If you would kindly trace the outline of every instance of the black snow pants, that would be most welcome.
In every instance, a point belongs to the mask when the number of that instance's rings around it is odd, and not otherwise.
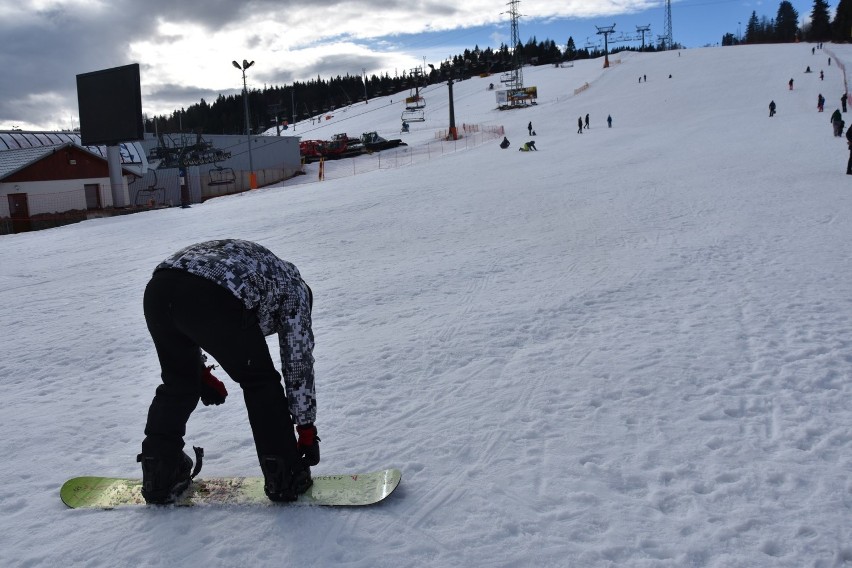
[[[199,402],[201,389],[202,349],[211,355],[242,389],[258,457],[269,455],[283,456],[288,463],[297,463],[296,442],[286,394],[254,312],[245,308],[241,301],[226,289],[209,280],[181,270],[168,269],[156,272],[146,287],[143,306],[147,325],[155,346],[161,367],[162,384],[158,386],[149,410],[142,448],[142,454],[160,457],[174,455],[183,449],[187,421]]]

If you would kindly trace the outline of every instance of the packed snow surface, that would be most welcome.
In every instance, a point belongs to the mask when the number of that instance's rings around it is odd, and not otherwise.
[[[833,137],[829,119],[846,87],[841,65],[852,62],[852,46],[798,44],[710,48],[648,54],[626,53],[564,67],[527,67],[523,79],[538,88],[538,105],[522,110],[495,111],[498,75],[454,84],[456,122],[504,127],[512,147],[501,151],[497,139],[449,152],[430,152],[428,160],[344,176],[354,162],[329,164],[329,180],[317,182],[317,165],[284,184],[191,206],[96,220],[50,230],[0,237],[0,393],[0,566],[295,566],[299,567],[502,566],[838,567],[852,565],[852,178],[846,175],[846,139]],[[156,263],[189,243],[216,238],[253,239],[297,265],[315,293],[314,330],[322,460],[315,473],[365,472],[394,466],[404,473],[401,487],[380,506],[359,509],[142,507],[109,511],[69,510],[58,499],[62,481],[76,475],[140,476],[135,458],[160,370],[142,315],[142,292]],[[399,134],[405,91],[331,112],[321,125],[297,124],[295,133],[307,139],[372,131],[408,142],[407,153],[432,144],[449,122],[445,84],[425,88],[426,120]],[[207,449],[203,475],[260,475],[240,388],[220,372],[231,394],[224,406],[198,408],[188,424],[187,443]],[[518,152],[531,120],[538,152]],[[589,113],[591,129],[577,133],[577,119]],[[816,112],[819,93],[828,100],[824,114]],[[779,105],[776,117],[767,116],[770,99]]]

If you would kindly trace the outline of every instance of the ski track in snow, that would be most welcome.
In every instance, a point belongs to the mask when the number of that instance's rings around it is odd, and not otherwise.
[[[543,95],[536,107],[515,114],[495,112],[487,78],[456,83],[456,113],[470,123],[505,124],[512,148],[501,152],[495,142],[420,163],[321,183],[306,183],[317,171],[289,183],[194,206],[86,222],[49,231],[0,237],[0,296],[4,334],[0,371],[3,382],[0,565],[9,566],[297,565],[302,566],[789,566],[838,567],[852,564],[852,421],[849,408],[852,359],[852,282],[849,249],[851,200],[844,141],[831,138],[828,118],[844,86],[835,64],[822,84],[809,45],[776,45],[619,55],[620,62],[603,72],[598,61],[578,62],[573,69],[531,68],[524,75]],[[190,242],[223,237],[255,239],[296,264],[313,288],[320,429],[324,455],[316,473],[364,471],[391,466],[403,470],[403,484],[384,505],[364,509],[135,509],[108,512],[66,510],[57,497],[64,478],[91,473],[134,476],[145,416],[160,370],[142,318],[141,295],[152,268],[167,255]],[[187,443],[206,447],[205,474],[260,475],[238,385],[224,378],[231,395],[223,407],[199,407],[188,424]],[[358,121],[356,106],[337,114],[342,123],[299,132],[309,138],[372,130],[395,137],[397,106]],[[409,144],[426,144],[446,114],[445,86],[428,90],[429,122],[413,126]],[[532,119],[540,152],[519,153]],[[590,111],[593,128],[579,136],[572,125]],[[852,63],[852,47],[831,46],[840,60]],[[818,91],[830,100],[823,115],[814,109]],[[780,105],[777,118],[765,118],[770,98]],[[569,95],[586,81],[590,89]],[[277,338],[268,341],[277,359]]]

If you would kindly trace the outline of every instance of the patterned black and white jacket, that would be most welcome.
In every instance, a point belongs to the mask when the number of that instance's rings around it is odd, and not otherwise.
[[[315,422],[316,410],[313,358],[314,340],[311,321],[312,293],[294,265],[279,258],[263,246],[250,241],[226,239],[193,244],[175,253],[156,267],[155,271],[163,269],[179,269],[208,279],[226,288],[244,304],[247,309],[254,311],[264,335],[278,334],[283,377],[291,414],[296,424],[309,424]]]

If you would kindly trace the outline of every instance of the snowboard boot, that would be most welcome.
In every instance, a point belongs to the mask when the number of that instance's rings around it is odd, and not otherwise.
[[[264,492],[270,500],[278,502],[293,502],[313,484],[309,467],[299,462],[297,466],[291,468],[283,457],[267,455],[260,458],[260,465],[264,475]]]
[[[139,453],[136,461],[141,463],[143,473],[142,490],[142,495],[147,504],[166,504],[173,503],[176,499],[190,484],[193,465],[192,459],[182,451],[178,456],[171,458],[148,456]]]

